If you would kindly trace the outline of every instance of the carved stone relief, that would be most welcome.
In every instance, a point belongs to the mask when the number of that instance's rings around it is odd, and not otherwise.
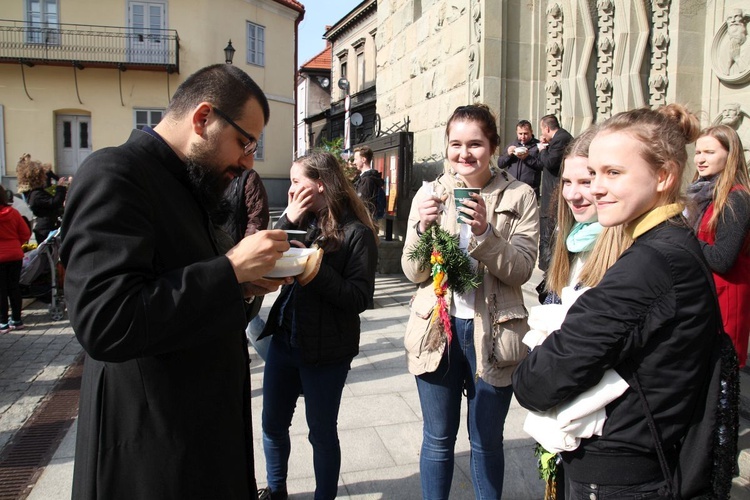
[[[750,44],[748,40],[748,24],[750,20],[750,14],[742,9],[737,8],[730,10],[725,21],[714,36],[711,53],[712,65],[714,72],[723,83],[736,84],[743,83],[750,80]]]
[[[723,105],[721,109],[721,113],[714,118],[712,122],[713,125],[723,124],[731,127],[736,130],[742,142],[746,158],[750,158],[750,116],[742,110],[741,104],[736,102],[731,102]]]
[[[597,8],[599,24],[597,59],[597,75],[595,84],[597,101],[597,119],[605,119],[611,117],[612,105],[612,79],[614,44],[614,12],[615,6],[613,0],[599,0],[597,3]]]
[[[482,19],[481,16],[481,5],[480,0],[472,1],[471,9],[472,23],[472,42],[469,48],[468,54],[469,62],[469,80],[471,95],[474,103],[480,101],[481,95],[481,82],[480,78],[481,64]]]
[[[651,31],[651,20],[647,6],[648,2],[617,0],[614,32],[615,46],[613,57],[613,101],[612,112],[614,113],[647,105],[648,99],[646,85],[641,83],[644,59],[650,56],[648,48]]]
[[[649,102],[652,107],[666,104],[666,93],[668,84],[667,63],[668,50],[670,41],[668,28],[669,26],[669,13],[671,0],[657,0],[653,2],[652,23],[652,42],[651,69],[648,82],[650,95]]]
[[[546,106],[546,113],[551,114],[560,115],[562,108],[562,100],[560,80],[562,69],[563,45],[563,13],[562,6],[554,0],[549,2],[546,13],[547,17],[547,24],[548,40],[546,48],[547,58],[547,82],[545,86],[547,103]]]

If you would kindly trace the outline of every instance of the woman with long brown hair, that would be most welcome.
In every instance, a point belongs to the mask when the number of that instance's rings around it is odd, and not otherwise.
[[[305,245],[314,244],[323,249],[324,255],[317,275],[303,286],[298,282],[284,286],[270,313],[262,337],[273,335],[264,370],[262,426],[268,485],[267,493],[274,500],[287,498],[287,474],[290,449],[289,429],[299,395],[304,392],[316,483],[315,500],[336,498],[341,458],[337,429],[337,420],[341,397],[351,361],[359,353],[360,327],[359,314],[372,306],[377,258],[377,230],[366,207],[355,192],[335,157],[329,153],[314,152],[296,160],[291,167],[287,211],[275,225],[276,229],[306,230]]]
[[[696,173],[692,183],[688,188],[688,195],[693,202],[690,212],[690,221],[701,243],[703,253],[712,271],[720,304],[724,328],[734,343],[741,367],[745,366],[748,350],[748,338],[750,334],[750,181],[742,143],[736,131],[727,125],[718,125],[703,130],[696,142],[695,157]]]

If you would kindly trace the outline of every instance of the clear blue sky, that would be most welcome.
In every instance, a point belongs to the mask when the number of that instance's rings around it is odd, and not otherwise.
[[[322,37],[325,32],[326,25],[333,25],[359,4],[363,0],[299,0],[305,6],[305,16],[299,27],[299,37],[298,64],[300,65],[307,61],[325,48],[325,41]]]

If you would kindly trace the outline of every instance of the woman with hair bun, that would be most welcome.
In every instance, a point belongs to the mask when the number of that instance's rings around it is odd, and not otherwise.
[[[696,173],[692,183],[688,188],[688,195],[693,203],[689,210],[691,223],[701,243],[704,255],[713,273],[725,330],[735,345],[740,367],[745,367],[748,351],[748,338],[750,334],[750,182],[742,143],[736,131],[727,125],[717,125],[703,130],[696,142],[695,157]]]
[[[688,164],[686,146],[698,137],[699,121],[681,105],[670,104],[655,110],[645,108],[619,113],[601,124],[589,148],[589,167],[593,175],[590,191],[596,202],[599,223],[606,228],[622,225],[634,242],[607,271],[598,285],[582,294],[568,312],[562,326],[529,354],[513,374],[513,388],[522,407],[543,412],[570,400],[597,384],[608,369],[615,369],[631,386],[606,407],[607,419],[601,434],[582,440],[578,449],[561,453],[569,490],[567,498],[590,498],[625,499],[660,497],[660,490],[672,487],[666,478],[639,393],[630,382],[637,379],[647,402],[670,472],[676,467],[677,447],[687,433],[693,416],[705,400],[710,360],[720,318],[705,265],[699,242],[681,215],[684,207],[679,189]]]

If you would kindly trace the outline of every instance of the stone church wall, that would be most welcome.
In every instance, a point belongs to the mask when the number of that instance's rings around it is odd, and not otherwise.
[[[589,126],[622,110],[680,101],[699,114],[705,126],[723,121],[737,128],[746,148],[750,145],[750,42],[747,38],[750,10],[746,0],[436,0],[378,0],[378,30],[376,38],[378,73],[378,108],[383,130],[408,118],[414,137],[414,165],[411,194],[421,185],[422,179],[433,179],[443,168],[445,121],[457,106],[473,102],[485,102],[497,113],[503,146],[515,138],[515,123],[526,118],[536,125],[543,114],[555,113],[563,126],[575,135]]]

